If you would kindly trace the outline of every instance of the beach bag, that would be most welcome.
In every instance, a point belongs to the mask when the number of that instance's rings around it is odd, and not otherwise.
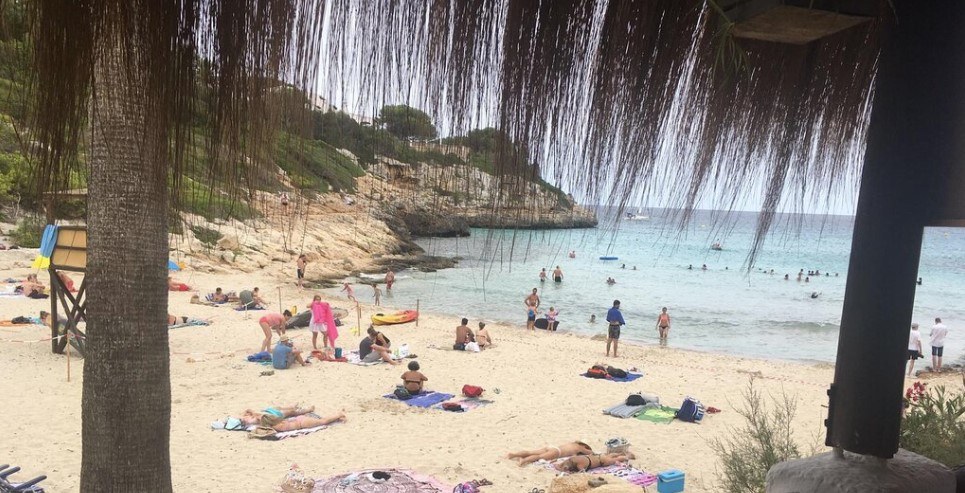
[[[642,406],[647,404],[647,402],[641,394],[631,394],[626,398],[625,404],[629,406]]]
[[[702,420],[705,414],[705,407],[697,400],[691,397],[686,397],[681,405],[680,409],[676,413],[676,417],[682,421],[698,423]]]
[[[480,352],[480,348],[477,342],[470,342],[465,344],[465,351],[476,352]]]
[[[625,378],[628,376],[627,372],[621,369],[610,366],[606,367],[606,372],[611,376],[617,378]]]
[[[459,403],[453,402],[446,402],[442,404],[442,409],[446,411],[461,412],[466,411]]]
[[[607,371],[594,367],[587,370],[586,375],[588,378],[605,379],[608,377]]]
[[[466,384],[462,388],[462,392],[464,396],[468,397],[473,398],[481,396],[484,391],[485,390],[480,387]]]
[[[403,401],[411,399],[413,397],[409,391],[402,385],[398,385],[393,393],[397,399]]]
[[[303,471],[297,465],[293,464],[289,471],[286,475],[281,484],[281,490],[286,493],[311,493],[315,485],[315,481],[305,475]]]
[[[453,493],[480,493],[481,490],[473,484],[469,482],[466,482],[456,485],[453,490]]]

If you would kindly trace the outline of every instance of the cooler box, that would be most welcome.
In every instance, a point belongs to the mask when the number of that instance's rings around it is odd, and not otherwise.
[[[334,357],[337,358],[341,358],[342,356],[342,348],[338,347],[334,348]]]
[[[657,489],[658,493],[675,493],[684,491],[685,473],[682,471],[674,469],[658,473],[658,478]]]

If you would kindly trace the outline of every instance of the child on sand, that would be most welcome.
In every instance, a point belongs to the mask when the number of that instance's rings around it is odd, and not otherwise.
[[[527,329],[535,332],[535,323],[538,313],[535,305],[527,305]]]
[[[423,382],[428,380],[426,376],[420,372],[420,364],[416,361],[411,361],[408,365],[408,371],[402,374],[401,378],[403,379],[405,389],[411,394],[417,394],[423,391]]]
[[[297,285],[300,290],[303,286],[303,283],[305,274],[305,270],[307,265],[307,258],[305,254],[300,254],[296,262]]]
[[[310,325],[312,333],[312,341],[313,349],[317,349],[317,342],[318,334],[321,333],[323,340],[323,346],[328,349],[329,332],[335,329],[335,325],[333,313],[329,304],[322,301],[320,295],[315,295],[312,302],[308,306],[312,312],[312,319]],[[334,337],[332,345],[334,348]]]
[[[341,291],[342,291],[346,292],[347,296],[348,299],[352,301],[357,303],[357,301],[354,295],[354,290],[349,282],[345,282]]]

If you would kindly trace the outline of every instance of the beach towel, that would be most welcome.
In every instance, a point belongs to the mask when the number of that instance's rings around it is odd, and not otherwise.
[[[358,351],[352,351],[346,355],[347,363],[360,366],[370,366],[377,365],[383,363],[382,359],[374,362],[363,362],[359,356]]]
[[[247,356],[247,360],[250,362],[271,362],[271,353],[267,351],[264,351]]]
[[[383,397],[405,403],[406,404],[413,407],[429,408],[435,405],[439,405],[443,402],[453,398],[454,394],[448,394],[431,391],[424,391],[418,394],[414,394],[412,398],[404,401],[400,401],[394,394],[388,394],[383,396]]]
[[[610,377],[605,380],[624,383],[633,381],[642,377],[644,375],[641,373],[628,373],[626,377],[622,378]],[[588,377],[586,373],[580,375],[587,378],[591,378],[593,377]]]
[[[493,403],[493,401],[484,399],[474,398],[461,398],[453,400],[447,402],[455,403],[460,405],[464,411],[468,411],[482,407]],[[443,410],[443,402],[432,406],[433,409]]]
[[[671,422],[675,419],[677,409],[665,406],[660,406],[662,407],[645,409],[643,412],[636,415],[636,419],[647,421],[660,424],[667,424]]]
[[[647,407],[642,405],[638,406],[629,406],[624,403],[620,403],[609,408],[603,410],[604,414],[624,419],[635,416],[645,410]]]
[[[657,483],[657,476],[638,469],[628,464],[617,464],[614,465],[590,469],[584,472],[592,476],[603,475],[612,475],[620,478],[636,486],[647,487]],[[541,460],[536,463],[558,475],[564,476],[575,473],[559,471],[554,466],[566,460],[565,458],[552,461]]]
[[[307,435],[327,428],[333,425],[322,425],[315,427],[302,429],[275,433],[270,438],[266,438],[266,440],[280,440],[293,437]],[[259,425],[250,425],[245,427],[236,429],[230,429],[226,431],[242,431],[249,432],[255,430]],[[310,413],[306,415],[315,418],[319,418],[320,416],[314,413]],[[215,428],[213,424],[211,429],[218,431],[225,431],[225,428]],[[292,419],[294,418],[286,418],[286,421]]]
[[[179,324],[171,325],[168,326],[169,330],[172,329],[187,327],[194,326],[206,326],[211,325],[207,321],[199,319],[189,319],[187,322]]]
[[[450,493],[454,487],[432,477],[420,474],[410,470],[396,469],[367,469],[351,473],[346,473],[315,480],[315,486],[311,493],[357,493],[368,492],[391,493]],[[382,471],[389,474],[390,478],[383,483],[372,483],[368,475],[377,471]]]

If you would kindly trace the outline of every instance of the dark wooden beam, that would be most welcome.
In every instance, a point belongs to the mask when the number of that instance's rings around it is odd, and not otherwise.
[[[786,6],[778,6],[767,10],[735,25],[733,31],[734,37],[771,42],[801,45],[810,43],[871,20],[867,17],[851,16],[820,10]]]
[[[942,180],[963,164],[959,141],[965,121],[965,65],[959,62],[965,57],[965,2],[950,0],[929,2],[927,8],[913,0],[894,0],[899,19],[886,22],[855,223],[834,378],[830,393],[827,445],[858,453],[890,459],[897,450],[906,367],[906,351],[913,309],[923,228],[935,219],[945,194],[963,192],[946,186]]]

